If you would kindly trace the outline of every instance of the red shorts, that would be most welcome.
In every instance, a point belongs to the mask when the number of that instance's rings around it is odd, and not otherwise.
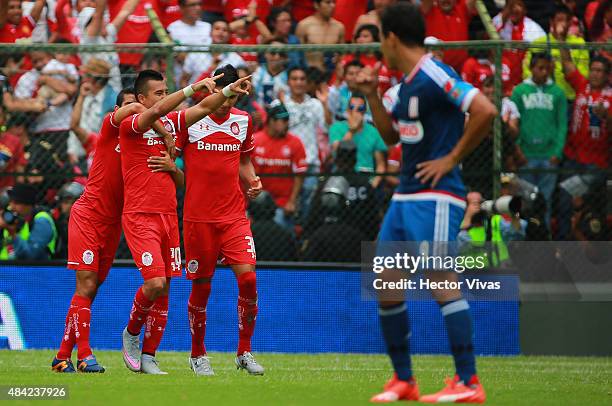
[[[67,267],[74,270],[89,271],[98,273],[98,282],[101,283],[105,280],[111,267],[119,244],[121,233],[121,222],[109,223],[98,219],[93,211],[79,209],[76,205],[72,207],[68,225],[68,254]]]
[[[245,218],[229,223],[210,223],[185,221],[183,229],[186,259],[187,279],[209,278],[213,276],[218,258],[222,263],[230,265],[237,264],[243,264],[256,265],[256,252],[249,221]]]
[[[123,218],[123,226],[125,237],[137,267],[145,280],[157,277],[176,277],[181,276],[181,259],[178,222],[178,215],[153,213],[124,213]]]

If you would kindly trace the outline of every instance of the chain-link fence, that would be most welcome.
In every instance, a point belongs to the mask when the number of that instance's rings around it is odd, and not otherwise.
[[[164,72],[170,91],[210,75],[218,67],[231,62],[242,75],[252,74],[253,93],[239,100],[236,107],[252,115],[257,144],[251,158],[267,192],[248,207],[259,261],[298,261],[359,262],[361,241],[376,239],[387,205],[399,180],[401,146],[385,146],[373,122],[367,103],[357,95],[356,78],[360,70],[383,61],[378,44],[354,45],[289,45],[273,40],[267,45],[241,46],[215,45],[200,47],[169,44],[125,45],[0,45],[2,96],[0,148],[2,170],[0,186],[4,191],[19,181],[35,185],[38,202],[50,209],[57,223],[60,240],[56,256],[65,259],[67,226],[70,204],[82,192],[73,182],[84,185],[95,150],[95,138],[105,114],[114,108],[116,92],[131,84],[139,70],[152,69]],[[609,239],[607,226],[610,213],[610,141],[607,130],[612,111],[608,60],[597,55],[612,48],[609,44],[559,44],[555,41],[528,43],[495,40],[431,44],[435,57],[443,59],[460,51],[464,58],[454,69],[495,103],[501,113],[487,138],[461,163],[466,190],[480,193],[482,201],[510,194],[522,202],[520,216],[542,226],[532,227],[527,239]],[[378,75],[380,96],[402,81],[402,74],[383,64]],[[277,100],[281,101],[289,117],[286,126],[275,125],[281,115]],[[130,259],[127,245],[122,243],[116,257]],[[129,55],[130,64],[120,64],[119,54]],[[202,99],[196,93],[181,109]],[[181,216],[184,191],[177,191]],[[300,68],[307,59],[311,67]]]

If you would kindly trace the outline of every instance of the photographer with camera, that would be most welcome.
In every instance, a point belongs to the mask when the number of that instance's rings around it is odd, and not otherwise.
[[[486,267],[498,267],[504,264],[509,258],[508,249],[506,245],[507,241],[524,240],[526,233],[527,222],[519,217],[518,206],[514,197],[507,195],[501,197],[495,201],[489,201],[483,202],[482,195],[478,192],[470,192],[467,196],[467,206],[459,235],[457,239],[461,252],[474,257],[484,255],[486,258],[485,263]]]
[[[0,219],[0,229],[2,229],[2,244],[0,252],[0,260],[49,260],[54,253],[57,239],[57,233],[53,219],[50,214],[41,207],[35,205],[37,190],[29,184],[18,183],[8,192],[9,203],[2,211]]]

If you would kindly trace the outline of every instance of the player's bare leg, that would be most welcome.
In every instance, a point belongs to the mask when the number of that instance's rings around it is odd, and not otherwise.
[[[239,290],[238,301],[239,343],[235,362],[238,369],[243,369],[253,375],[264,375],[264,368],[258,364],[251,352],[251,339],[254,331],[257,312],[257,298],[255,265],[245,264],[231,265],[237,280]]]
[[[164,375],[168,373],[161,370],[155,356],[163,335],[167,323],[169,290],[170,286],[170,278],[167,278],[165,286],[160,295],[156,298],[152,307],[147,316],[145,326],[145,331],[142,349],[141,366],[141,372],[148,374]]]
[[[387,403],[402,400],[419,400],[419,389],[412,373],[409,339],[410,339],[410,327],[406,304],[402,293],[401,298],[394,292],[383,290],[378,292],[379,314],[381,328],[394,371],[393,377],[383,386],[383,392],[373,396],[370,401],[376,403]],[[386,282],[399,281],[404,275],[396,270],[386,269],[378,276]]]
[[[157,298],[164,293],[167,285],[166,277],[156,277],[146,280],[136,294],[130,314],[130,319],[126,328],[124,329],[122,337],[123,344],[122,348],[123,358],[127,368],[135,372],[141,371],[141,357],[140,342],[139,338],[142,327],[145,322],[147,317]]]
[[[190,367],[197,376],[213,376],[214,372],[210,363],[210,359],[207,355],[204,342],[206,327],[206,309],[211,287],[211,278],[199,278],[192,281],[192,289],[188,304],[188,314],[192,339],[192,345],[191,356],[189,360]]]
[[[79,371],[90,373],[102,373],[106,370],[97,361],[91,350],[89,342],[89,338],[91,314],[91,304],[97,293],[97,289],[99,285],[97,272],[88,271],[76,271],[76,289],[69,308],[66,319],[65,329],[60,348],[52,363],[52,369],[57,372],[75,372],[75,369],[70,359],[72,351],[76,344],[78,348],[77,359],[77,367]]]
[[[430,395],[422,396],[419,401],[429,403],[449,402],[462,403],[483,403],[486,399],[486,394],[476,375],[475,358],[473,353],[472,334],[472,320],[469,311],[469,305],[458,289],[438,289],[431,291],[433,297],[438,303],[445,321],[452,354],[455,362],[456,374],[453,379],[448,378],[445,380],[446,386],[438,392]],[[449,281],[453,282],[458,281],[458,275],[454,272],[427,272],[425,277],[432,281],[439,282]]]

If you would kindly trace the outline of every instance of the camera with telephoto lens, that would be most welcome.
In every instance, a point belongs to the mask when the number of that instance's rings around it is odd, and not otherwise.
[[[539,192],[538,187],[524,180],[513,174],[502,174],[502,182],[513,191],[510,195],[502,196],[495,200],[486,200],[481,203],[481,210],[485,212],[489,215],[497,214],[508,215],[514,215],[519,214],[523,218],[543,216],[546,209],[545,204],[541,204],[542,196]]]
[[[9,209],[9,196],[5,191],[0,197],[0,205],[2,213],[2,218],[4,222],[8,225],[12,225],[17,223],[20,218],[18,214]]]

